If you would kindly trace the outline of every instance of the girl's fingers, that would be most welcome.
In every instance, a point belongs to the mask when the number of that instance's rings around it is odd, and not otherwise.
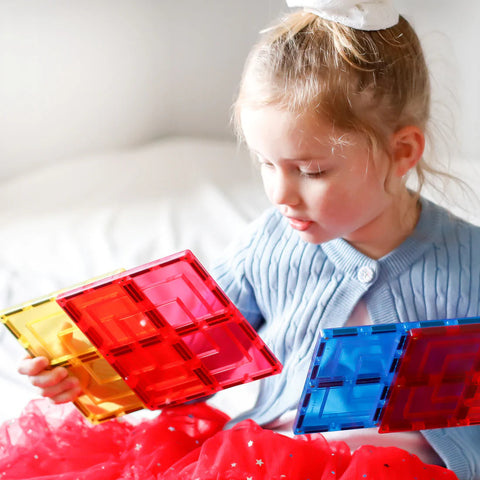
[[[18,368],[19,373],[28,376],[31,384],[39,389],[42,396],[49,398],[55,403],[66,403],[74,400],[83,392],[78,378],[69,375],[67,369],[63,367],[56,367],[52,369],[47,369],[50,363],[46,357],[37,357],[33,358],[29,357],[22,360]]]
[[[78,378],[70,376],[66,368],[62,367],[57,367],[46,370],[50,363],[46,357],[34,357],[36,358],[27,357],[21,361],[17,371],[23,375],[27,375],[32,385],[40,389],[40,394],[44,397],[50,398],[55,403],[65,403],[73,401],[83,392]]]
[[[41,371],[40,373],[29,376],[30,382],[36,387],[43,389],[50,387],[56,386],[66,379],[68,376],[67,370],[63,367],[55,367],[54,369]]]
[[[34,358],[28,357],[22,360],[19,365],[18,370],[19,373],[24,375],[33,376],[37,375],[43,372],[49,365],[49,360],[45,357],[40,356]]]
[[[64,403],[72,401],[82,392],[79,380],[75,377],[67,376],[67,377],[58,383],[57,383],[40,388],[41,394],[43,396],[51,399],[54,403]]]

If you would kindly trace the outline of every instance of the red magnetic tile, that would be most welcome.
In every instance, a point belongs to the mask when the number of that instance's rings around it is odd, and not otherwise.
[[[438,327],[418,328],[412,329],[408,338],[404,355],[397,374],[393,381],[388,401],[384,411],[379,432],[405,431],[480,424],[480,324],[464,324]]]
[[[175,328],[182,327],[196,322],[205,317],[210,317],[218,312],[222,312],[229,304],[213,281],[201,266],[195,262],[181,261],[164,265],[161,269],[155,269],[132,278],[133,283],[164,317],[169,319],[169,324]]]
[[[209,373],[199,360],[187,351],[179,338],[173,344],[168,341],[153,338],[147,343],[134,343],[107,357],[112,366],[116,369],[129,385],[149,408],[156,408],[203,396],[214,391],[215,384],[212,380],[208,381]],[[174,341],[174,336],[169,340]]]
[[[281,365],[241,314],[225,295],[191,252],[185,251],[62,294],[56,300],[149,409],[159,408],[166,405],[180,403],[209,394],[224,388],[280,372]]]
[[[271,371],[274,358],[250,326],[243,321],[233,316],[230,318],[226,317],[223,321],[183,336],[182,339],[186,345],[201,361],[204,366],[208,369],[214,380],[224,388],[259,378],[269,375]],[[252,366],[255,366],[255,372],[252,372]]]

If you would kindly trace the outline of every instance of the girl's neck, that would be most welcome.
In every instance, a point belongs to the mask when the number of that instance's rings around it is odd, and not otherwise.
[[[355,238],[345,238],[349,243],[362,253],[373,259],[380,259],[400,246],[411,234],[414,230],[418,222],[421,211],[421,204],[418,199],[418,196],[407,190],[402,196],[392,201],[391,208],[383,212],[372,224],[365,227],[362,232],[356,232]]]

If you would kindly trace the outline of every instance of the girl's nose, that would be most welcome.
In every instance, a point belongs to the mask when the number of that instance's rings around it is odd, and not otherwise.
[[[300,196],[298,190],[298,186],[294,179],[283,173],[278,173],[275,177],[273,188],[272,198],[273,202],[277,205],[287,205],[291,206],[296,205],[299,203]]]

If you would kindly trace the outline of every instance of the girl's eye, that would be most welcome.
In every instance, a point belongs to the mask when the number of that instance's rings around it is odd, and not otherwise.
[[[258,155],[255,158],[255,159],[257,163],[260,167],[273,167],[273,163],[272,163],[268,161],[264,158]]]
[[[300,175],[307,178],[312,179],[318,178],[324,175],[325,173],[325,172],[321,170],[311,171],[301,171],[300,169]]]
[[[320,177],[324,175],[325,171],[321,168],[320,169],[320,164],[316,161],[310,161],[312,162],[308,162],[308,164],[301,166],[298,167],[298,170],[301,176],[310,179],[315,179]]]

